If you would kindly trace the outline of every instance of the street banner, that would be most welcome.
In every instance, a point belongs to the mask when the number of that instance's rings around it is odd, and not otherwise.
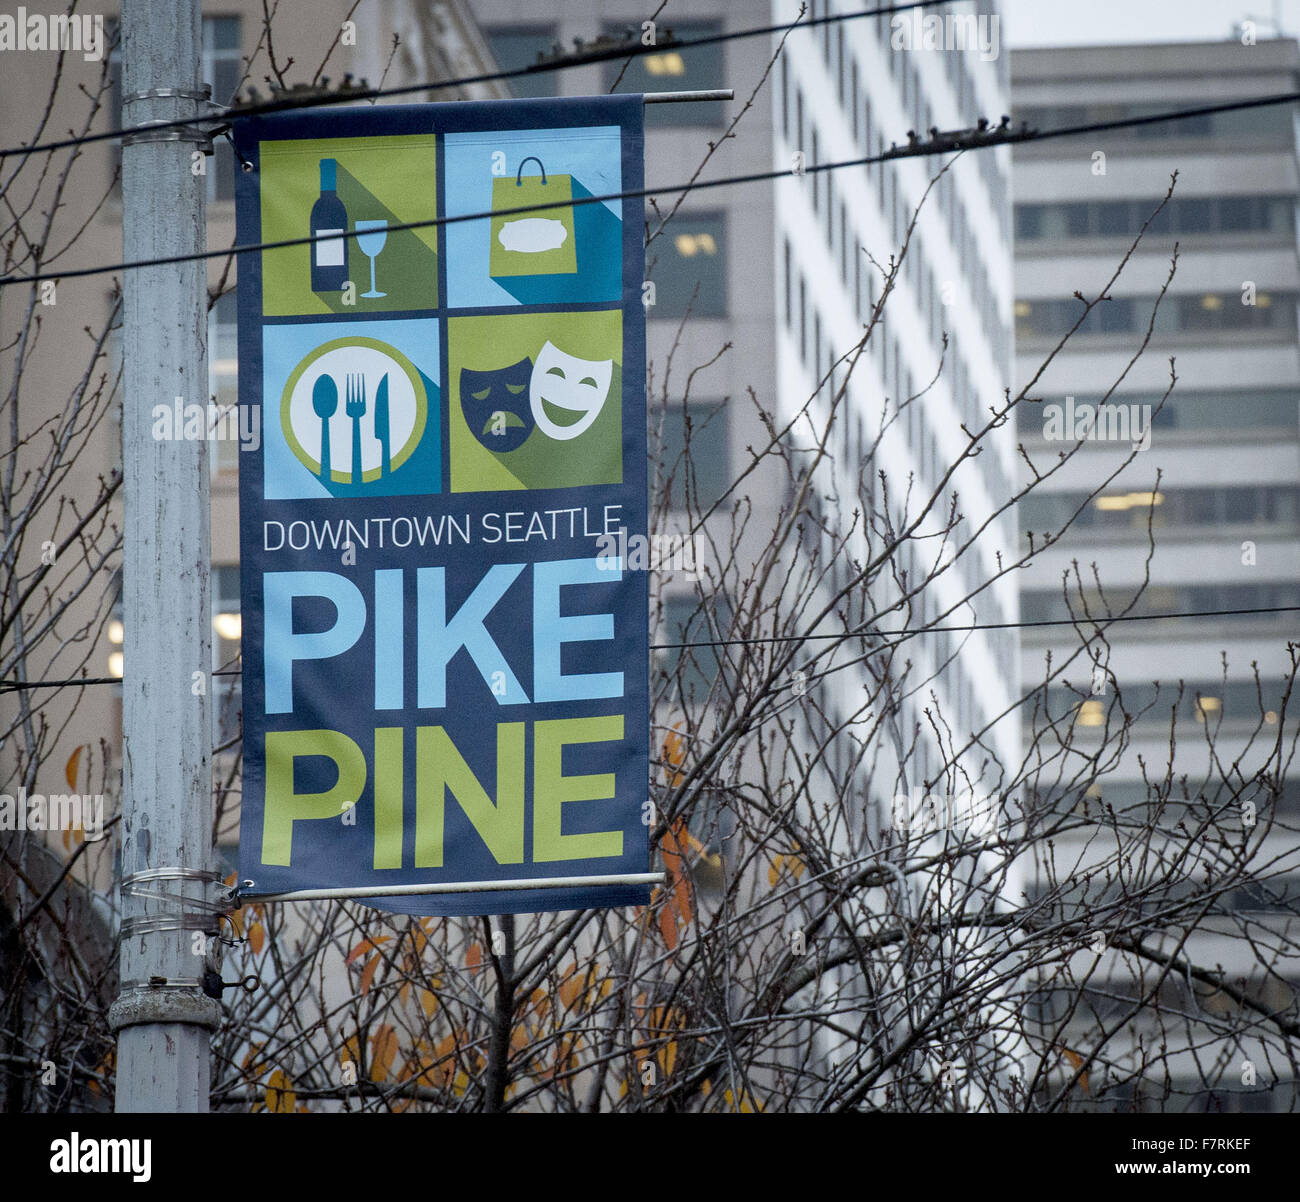
[[[642,201],[586,199],[643,188],[642,100],[634,96],[301,110],[236,119],[238,243],[264,249],[239,256],[239,399],[263,437],[240,461],[243,771],[239,872],[241,898],[351,895],[385,910],[420,915],[505,913],[647,903],[649,894],[648,584],[645,571],[628,571],[623,556],[648,535]]]

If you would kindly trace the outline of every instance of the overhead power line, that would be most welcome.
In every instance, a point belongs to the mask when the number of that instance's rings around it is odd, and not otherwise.
[[[762,645],[839,639],[872,638],[889,639],[941,633],[962,633],[992,630],[1091,625],[1107,626],[1113,623],[1229,616],[1244,616],[1300,612],[1300,606],[1266,607],[1192,611],[1174,613],[1104,616],[1082,616],[1071,619],[1038,620],[1025,622],[977,623],[956,626],[919,627],[913,630],[858,630],[738,639],[709,640],[649,644],[650,651],[713,647]],[[121,677],[86,677],[62,680],[29,682],[0,681],[0,692],[79,686],[95,684],[122,684]],[[242,674],[241,669],[214,671],[213,676],[237,676]]]
[[[600,63],[724,43],[729,41],[784,33],[796,29],[813,28],[952,3],[956,0],[912,0],[863,10],[678,39],[672,38],[643,46],[639,40],[610,44],[605,37],[572,52],[556,55],[520,68],[386,88],[349,87],[336,93],[321,89],[304,89],[308,94],[300,97],[291,94],[263,102],[214,107],[204,113],[185,118],[120,127],[96,133],[0,150],[0,161],[8,157],[56,151],[99,141],[112,140],[144,130],[157,131],[194,125],[220,124],[227,118],[249,116],[352,103],[552,73]]]
[[[806,164],[798,170],[787,168],[575,198],[563,203],[572,207],[776,180],[906,159],[1033,142],[1107,130],[1113,130],[1300,101],[1300,90],[1271,96],[1170,111],[1159,114],[1043,130],[981,124],[965,130],[933,131],[929,141],[915,140],[882,153],[823,164]],[[308,237],[240,245],[197,253],[114,263],[100,266],[19,276],[0,277],[0,287],[94,275],[308,245],[337,235],[322,234]],[[436,227],[556,208],[554,200],[507,210],[488,210],[388,225],[389,232]]]

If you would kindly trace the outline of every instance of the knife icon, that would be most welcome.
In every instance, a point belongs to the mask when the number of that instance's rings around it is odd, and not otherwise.
[[[381,478],[391,475],[391,453],[390,448],[388,375],[385,374],[379,385],[375,395],[374,410],[374,433],[381,446]]]

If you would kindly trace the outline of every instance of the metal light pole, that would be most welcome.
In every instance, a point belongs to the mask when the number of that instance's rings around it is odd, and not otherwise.
[[[210,1081],[209,1040],[221,1007],[202,992],[203,957],[194,953],[211,921],[211,763],[208,450],[206,440],[154,439],[151,410],[179,398],[208,410],[206,271],[203,261],[126,271],[123,316],[124,376],[123,458],[125,509],[123,572],[124,659],[121,991],[109,1015],[118,1038],[116,1107],[119,1111],[206,1112]],[[123,249],[126,262],[205,250],[205,176],[196,168],[207,138],[197,125],[125,136],[122,157]],[[201,73],[201,20],[198,0],[125,0],[123,7],[123,125],[194,117],[205,111]]]

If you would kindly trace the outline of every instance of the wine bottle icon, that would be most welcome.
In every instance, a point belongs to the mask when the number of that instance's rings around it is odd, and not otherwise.
[[[332,158],[320,159],[320,194],[310,213],[310,235],[317,240],[311,243],[311,287],[314,292],[336,292],[342,290],[348,278],[347,257],[347,238],[348,218],[346,208],[336,194],[337,172],[337,161]]]

